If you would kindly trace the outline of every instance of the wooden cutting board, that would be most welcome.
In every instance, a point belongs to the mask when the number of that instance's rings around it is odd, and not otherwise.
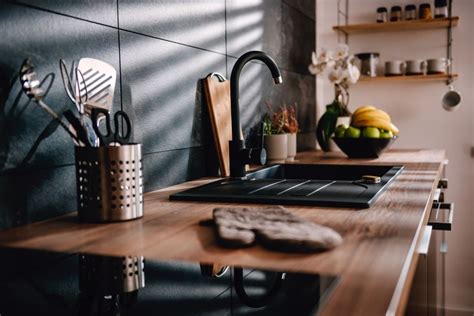
[[[231,112],[230,89],[230,81],[226,80],[223,76],[214,73],[201,80],[203,80],[207,103],[212,127],[214,140],[218,156],[221,173],[221,176],[226,177],[230,175],[229,147],[229,142],[232,138],[231,123]]]

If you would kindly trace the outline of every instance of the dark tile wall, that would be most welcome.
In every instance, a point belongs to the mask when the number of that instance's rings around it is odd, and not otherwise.
[[[53,122],[49,116],[35,104],[28,101],[20,91],[17,74],[23,59],[28,57],[32,59],[41,78],[48,75],[52,85],[45,101],[58,113],[72,107],[64,92],[58,70],[58,59],[63,58],[69,61],[83,57],[99,58],[113,65],[120,73],[114,99],[114,110],[122,108],[131,116],[134,127],[134,141],[143,142],[145,178],[145,192],[215,173],[216,163],[210,128],[199,80],[211,72],[221,72],[228,77],[238,56],[249,50],[262,50],[273,56],[282,69],[284,85],[273,86],[268,69],[257,62],[247,65],[241,80],[241,111],[243,128],[246,135],[267,110],[263,102],[270,101],[275,108],[284,103],[297,103],[302,135],[302,146],[313,146],[315,123],[315,79],[306,71],[310,55],[315,46],[314,19],[315,0],[67,0],[63,1],[43,0],[0,1],[0,229],[50,217],[75,210],[75,186],[73,144],[67,134]]]

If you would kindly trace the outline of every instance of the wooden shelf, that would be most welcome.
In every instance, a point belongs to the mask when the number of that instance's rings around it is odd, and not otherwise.
[[[423,75],[401,76],[383,76],[375,77],[361,76],[358,82],[391,82],[414,81],[445,81],[449,79],[449,75],[445,74],[434,74],[432,75]],[[457,79],[458,74],[452,74],[452,79]]]
[[[360,24],[341,26],[333,26],[333,30],[337,31],[341,31],[347,34],[362,33],[387,32],[410,31],[414,30],[429,29],[447,28],[449,25],[449,18],[445,18],[441,19],[417,20],[394,22],[378,23],[364,24]],[[457,26],[459,19],[460,18],[456,16],[451,18],[453,27]]]

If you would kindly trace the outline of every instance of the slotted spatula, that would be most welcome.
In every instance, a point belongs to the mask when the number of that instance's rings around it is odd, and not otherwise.
[[[113,66],[100,60],[91,58],[83,58],[79,60],[77,68],[84,78],[76,88],[76,96],[77,95],[87,94],[87,100],[85,103],[85,112],[90,115],[92,108],[99,108],[111,111],[116,81],[116,71]]]

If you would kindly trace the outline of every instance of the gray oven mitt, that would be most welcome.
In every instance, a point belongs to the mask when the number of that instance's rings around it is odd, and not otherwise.
[[[334,230],[330,228],[310,222],[296,216],[280,206],[275,207],[254,209],[248,208],[216,208],[213,212],[213,218],[219,240],[226,246],[235,247],[240,247],[252,245],[256,241],[260,243],[265,247],[279,250],[299,252],[318,251],[330,249],[334,248],[342,243],[342,236]]]

